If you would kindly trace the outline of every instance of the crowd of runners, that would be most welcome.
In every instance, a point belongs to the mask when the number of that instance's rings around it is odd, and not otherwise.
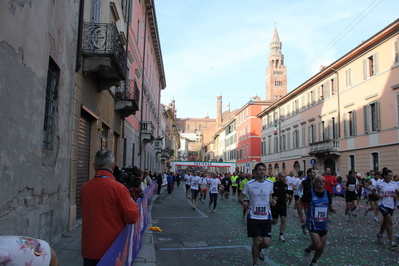
[[[271,229],[280,219],[278,240],[286,243],[285,233],[287,210],[291,205],[295,212],[295,219],[299,219],[301,223],[300,229],[304,235],[310,235],[311,244],[302,251],[306,261],[314,266],[322,254],[327,240],[328,228],[328,223],[331,218],[330,214],[338,212],[333,206],[333,196],[341,196],[345,198],[346,205],[344,211],[345,219],[349,220],[359,215],[367,216],[370,212],[376,224],[383,217],[376,236],[378,243],[382,244],[385,231],[391,247],[398,247],[395,239],[399,239],[399,234],[393,234],[392,215],[396,205],[399,210],[399,177],[386,167],[380,172],[371,171],[363,174],[350,170],[345,178],[334,176],[328,167],[324,173],[319,173],[316,169],[310,168],[306,172],[300,171],[295,174],[293,170],[288,173],[281,172],[274,176],[266,173],[266,166],[262,163],[258,163],[252,172],[247,174],[239,173],[209,173],[193,171],[181,174],[177,177],[185,182],[186,195],[192,202],[191,206],[194,211],[198,200],[208,204],[209,212],[216,212],[218,199],[225,200],[237,200],[242,206],[242,222],[246,224],[248,237],[252,238],[252,251],[253,265],[257,265],[258,260],[265,261],[265,254],[261,251],[271,245]],[[366,208],[359,212],[359,200],[366,200]]]

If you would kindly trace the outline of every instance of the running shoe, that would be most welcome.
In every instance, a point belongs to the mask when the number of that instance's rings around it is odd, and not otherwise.
[[[351,219],[350,215],[345,215],[345,220],[348,221]]]
[[[393,240],[390,241],[390,246],[392,247],[396,247],[399,245]]]
[[[262,261],[266,260],[265,259],[264,253],[261,251],[259,253],[259,259]]]
[[[216,210],[215,209],[211,212],[216,213]]]
[[[286,242],[286,241],[284,237],[284,235],[280,235],[279,238],[280,241],[285,242]]]
[[[364,216],[367,216],[369,210],[368,209],[367,207],[364,211]]]
[[[376,222],[380,222],[379,221],[378,217],[374,217],[374,221]]]
[[[305,262],[309,263],[310,259],[310,251],[307,250],[309,249],[305,248],[304,251],[304,256]]]
[[[192,209],[195,210],[196,208],[194,205]]]
[[[383,239],[382,241],[383,237],[383,236],[378,233],[377,233],[376,237],[377,235],[377,240],[378,244],[383,244]]]

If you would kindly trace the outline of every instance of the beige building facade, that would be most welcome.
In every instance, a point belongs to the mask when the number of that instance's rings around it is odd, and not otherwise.
[[[262,121],[262,161],[266,163],[271,174],[276,175],[279,171],[302,170],[315,166],[320,172],[324,172],[327,167],[332,168],[333,172],[344,177],[350,169],[364,174],[372,169],[377,171],[386,166],[398,174],[399,148],[399,61],[398,57],[399,29],[398,19],[328,66],[262,112],[257,115]]]

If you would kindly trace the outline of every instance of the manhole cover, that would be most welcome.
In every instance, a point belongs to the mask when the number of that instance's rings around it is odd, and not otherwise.
[[[201,241],[197,242],[183,242],[183,246],[187,248],[202,247],[208,247],[208,244],[204,241]]]

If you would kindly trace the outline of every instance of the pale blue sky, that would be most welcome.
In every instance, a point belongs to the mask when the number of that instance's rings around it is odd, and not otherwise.
[[[229,100],[231,110],[242,107],[255,92],[264,101],[266,93],[265,74],[269,51],[269,45],[274,31],[274,22],[277,22],[277,27],[288,72],[288,91],[292,90],[317,73],[321,65],[329,65],[398,18],[399,0],[340,0],[329,1],[321,0],[282,0],[278,1],[260,0],[156,0],[155,5],[167,86],[162,93],[161,103],[168,104],[174,96],[178,118],[203,118],[207,112],[210,118],[216,117],[216,96],[220,90],[223,97],[223,112]]]

